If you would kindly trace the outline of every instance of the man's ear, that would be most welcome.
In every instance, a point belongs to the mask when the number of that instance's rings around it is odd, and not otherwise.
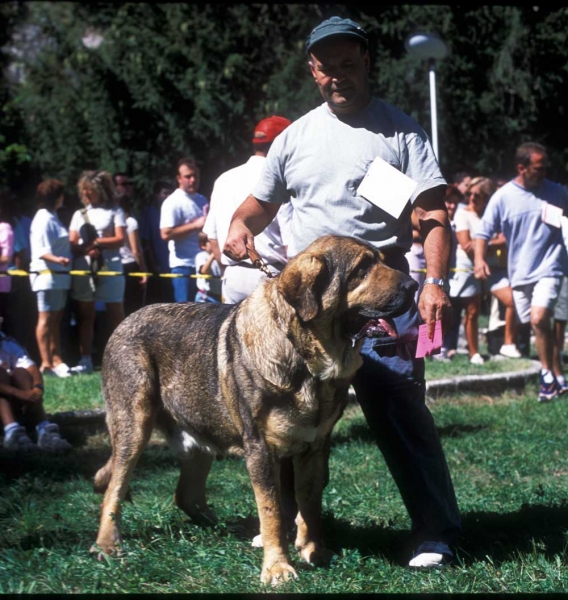
[[[307,254],[303,254],[291,261],[279,277],[278,282],[278,290],[289,304],[294,308],[302,321],[307,322],[315,318],[319,313],[321,302],[321,297],[328,280],[328,272],[326,264],[320,258]]]

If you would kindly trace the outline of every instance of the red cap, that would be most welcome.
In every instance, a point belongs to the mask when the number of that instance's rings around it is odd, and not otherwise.
[[[285,129],[291,124],[291,121],[283,117],[277,116],[271,116],[260,121],[256,126],[254,130],[253,141],[252,139],[253,144],[259,144],[270,143]]]

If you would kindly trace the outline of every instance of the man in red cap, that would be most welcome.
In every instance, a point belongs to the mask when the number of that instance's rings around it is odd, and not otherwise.
[[[245,299],[265,276],[258,268],[254,267],[250,259],[238,262],[220,253],[220,249],[224,246],[233,214],[237,208],[251,192],[258,180],[268,151],[273,141],[291,122],[282,116],[271,116],[260,121],[255,127],[252,140],[254,152],[247,162],[220,175],[215,182],[211,197],[210,209],[203,228],[211,243],[216,259],[225,267],[223,277],[222,294],[224,303],[235,303]],[[275,274],[280,272],[287,261],[286,248],[286,240],[291,211],[291,204],[282,207],[274,219],[261,234],[255,238],[255,248],[269,268]]]

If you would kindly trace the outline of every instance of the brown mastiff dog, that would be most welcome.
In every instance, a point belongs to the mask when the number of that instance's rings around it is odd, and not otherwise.
[[[96,546],[105,553],[114,553],[121,542],[119,531],[120,504],[127,494],[130,476],[155,426],[163,431],[180,460],[181,471],[174,502],[191,517],[216,519],[206,505],[205,482],[215,456],[228,453],[244,456],[257,503],[264,554],[261,581],[273,584],[296,574],[290,562],[280,494],[279,464],[282,457],[293,457],[297,508],[295,545],[303,559],[313,564],[327,558],[320,526],[322,492],[326,482],[331,430],[345,408],[349,382],[362,362],[359,353],[363,338],[397,334],[390,319],[409,309],[417,284],[408,276],[384,265],[380,251],[354,238],[329,235],[316,240],[305,251],[292,258],[279,276],[266,281],[238,305],[194,304],[156,304],[145,307],[124,320],[110,338],[103,357],[102,386],[112,447],[111,459],[95,475],[95,490],[105,494]]]

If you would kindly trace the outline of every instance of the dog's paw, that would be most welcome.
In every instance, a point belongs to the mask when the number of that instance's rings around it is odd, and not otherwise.
[[[267,585],[276,586],[281,584],[293,578],[297,579],[298,575],[294,569],[285,558],[279,560],[268,565],[264,564],[261,576],[261,582]]]
[[[316,543],[311,542],[298,549],[300,557],[308,563],[317,566],[327,566],[331,561],[335,553]]]
[[[255,548],[262,548],[263,546],[262,534],[257,534],[253,539],[251,543],[251,546]]]

